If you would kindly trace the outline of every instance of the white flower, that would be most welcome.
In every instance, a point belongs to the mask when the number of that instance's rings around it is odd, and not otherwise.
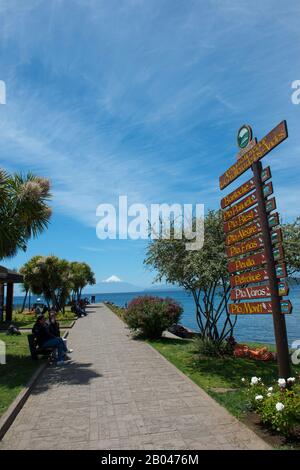
[[[267,394],[268,397],[271,397],[272,395],[271,391],[270,393],[269,391]]]
[[[240,380],[244,383],[245,382],[245,378],[243,378]]]
[[[285,388],[286,384],[286,380],[284,378],[280,378],[279,377],[278,382],[279,387],[284,388]]]
[[[296,379],[294,378],[296,377],[289,377],[287,380],[288,383],[294,383]]]
[[[254,376],[254,377],[251,378],[251,385],[255,385],[258,384],[259,380],[259,378],[258,378]]]
[[[273,391],[273,387],[269,387],[268,390],[268,392],[272,392]]]
[[[276,404],[276,409],[277,411],[281,411],[285,408],[284,407],[283,403],[279,402]]]
[[[263,400],[263,396],[261,395],[257,395],[256,397],[255,395],[255,400],[259,401]]]

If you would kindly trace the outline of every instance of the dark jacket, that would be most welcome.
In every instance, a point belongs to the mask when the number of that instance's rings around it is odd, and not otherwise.
[[[55,323],[50,322],[49,325],[49,332],[55,336],[56,337],[60,337],[60,329],[59,322],[56,321]]]
[[[37,339],[37,342],[40,347],[42,347],[45,342],[55,337],[49,330],[48,324],[43,326],[41,324],[37,323],[36,322],[32,329],[32,332]]]

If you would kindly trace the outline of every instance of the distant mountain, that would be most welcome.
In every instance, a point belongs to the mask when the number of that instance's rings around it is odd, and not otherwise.
[[[142,292],[145,288],[123,281],[116,276],[112,274],[109,278],[97,283],[93,286],[89,286],[84,290],[84,294],[102,294],[117,293],[138,292]]]
[[[167,285],[153,285],[143,290],[150,291],[175,291],[182,290],[182,288],[178,286],[173,285],[169,285],[165,284]]]

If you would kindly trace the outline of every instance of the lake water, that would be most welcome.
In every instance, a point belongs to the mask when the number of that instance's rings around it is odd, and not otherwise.
[[[146,294],[163,297],[171,297],[182,305],[184,310],[181,321],[183,325],[197,331],[197,325],[195,315],[195,309],[193,299],[189,294],[182,290],[166,291],[151,291],[128,293],[96,294],[96,302],[110,301],[120,306],[123,306],[135,297]],[[274,337],[272,315],[246,315],[244,316],[239,316],[235,328],[234,335],[238,341],[246,341],[270,343],[275,343]],[[300,285],[290,286],[290,291],[289,298],[292,302],[293,306],[293,311],[291,315],[286,315],[286,319],[289,341],[290,346],[294,340],[300,339]],[[14,301],[15,305],[22,304],[23,297],[15,297]],[[32,302],[37,298],[32,296],[31,300]]]

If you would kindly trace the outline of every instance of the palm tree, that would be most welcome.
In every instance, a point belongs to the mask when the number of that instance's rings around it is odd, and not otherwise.
[[[39,234],[48,226],[51,215],[51,209],[48,204],[51,197],[50,190],[50,183],[47,179],[35,176],[29,172],[26,176],[20,174],[10,175],[0,169],[0,259],[14,256],[19,249],[26,251],[28,241],[31,237],[35,237]]]

